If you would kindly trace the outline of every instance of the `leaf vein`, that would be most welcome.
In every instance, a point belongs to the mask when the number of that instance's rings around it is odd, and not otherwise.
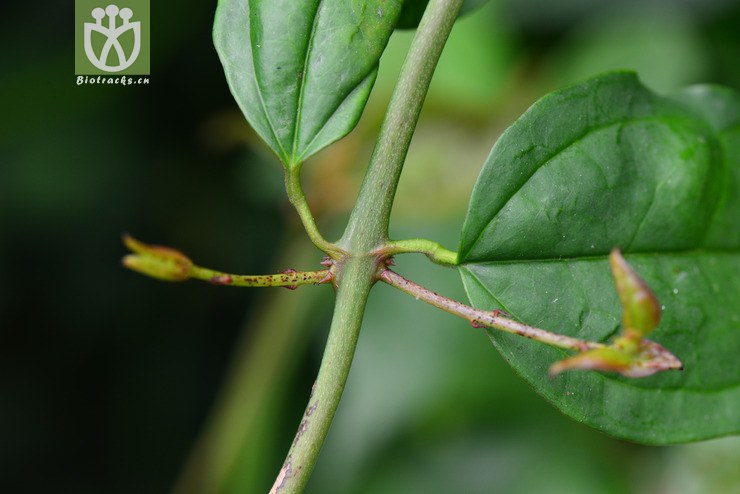
[[[667,117],[659,117],[649,116],[647,117],[632,117],[610,122],[606,124],[589,128],[582,134],[562,145],[554,149],[552,153],[546,156],[531,172],[505,200],[497,210],[493,212],[489,219],[485,221],[483,226],[479,231],[475,239],[464,253],[461,252],[461,259],[466,258],[479,242],[482,238],[484,233],[496,219],[518,192],[536,175],[538,171],[546,166],[561,154],[587,137],[592,134],[615,126],[621,126],[627,123],[657,121],[665,121]]]
[[[298,160],[300,161],[305,153],[310,150],[316,140],[320,137],[332,118],[343,104],[351,97],[355,90],[361,86],[369,77],[373,76],[373,71],[371,71],[353,88],[349,91],[343,99],[339,101],[338,105],[332,111],[329,116],[324,122],[319,130],[305,147],[302,154],[299,156]],[[374,68],[377,69],[377,66]]]
[[[302,73],[301,72],[300,89],[298,95],[296,106],[296,114],[293,127],[293,133],[292,156],[296,158],[302,113],[302,108],[305,90],[310,58],[319,17],[319,13],[324,0],[319,0],[313,16],[311,32],[307,44]]]
[[[609,253],[604,253],[606,254],[581,256],[549,258],[530,258],[499,260],[481,261],[476,261],[459,264],[460,266],[477,265],[483,266],[488,265],[523,264],[536,262],[537,263],[554,263],[578,261],[579,262],[599,262],[607,259]],[[710,249],[702,248],[696,248],[661,252],[657,251],[645,251],[627,252],[624,254],[633,257],[654,257],[670,255],[692,257],[699,257],[703,255],[716,256],[720,256],[725,255],[732,256],[740,254],[740,248],[734,247],[730,249],[714,248]]]
[[[248,17],[247,15],[250,33],[249,34],[251,55],[252,71],[254,75],[255,85],[263,113],[274,139],[282,154],[283,161],[287,161],[287,154],[278,136],[270,115],[267,109],[259,76],[255,64],[255,44],[252,39],[251,32],[251,16],[249,11],[247,10]]]

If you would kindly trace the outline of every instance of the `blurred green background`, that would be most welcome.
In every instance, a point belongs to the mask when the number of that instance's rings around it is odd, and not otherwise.
[[[159,2],[151,5],[152,71],[150,86],[75,86],[73,5],[21,3],[5,5],[0,54],[0,368],[0,493],[234,493],[267,492],[292,440],[319,363],[331,306],[331,290],[325,287],[262,291],[209,286],[202,283],[164,284],[121,269],[121,233],[180,248],[202,265],[234,272],[263,273],[290,268],[313,269],[321,256],[306,243],[282,189],[282,170],[245,123],[229,93],[210,36],[215,2]],[[539,398],[502,361],[485,336],[460,321],[380,285],[373,292],[346,392],[308,491],[318,493],[695,493],[740,492],[740,440],[729,438],[691,445],[654,448],[618,441],[570,421]],[[564,0],[494,0],[456,25],[429,94],[399,190],[392,222],[393,237],[424,236],[455,248],[469,193],[482,163],[499,133],[543,93],[607,69],[636,68],[647,85],[662,93],[696,82],[714,82],[740,89],[740,3],[736,0],[628,1]],[[306,191],[326,235],[338,237],[358,188],[383,111],[412,33],[407,31],[393,36],[374,93],[358,129],[305,166]],[[456,271],[432,265],[418,255],[397,258],[399,272],[449,296],[464,298]]]

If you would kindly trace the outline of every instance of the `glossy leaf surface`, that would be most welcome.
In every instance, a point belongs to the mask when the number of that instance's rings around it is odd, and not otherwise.
[[[461,238],[460,271],[471,303],[480,308],[501,309],[529,324],[592,341],[607,342],[621,330],[621,309],[606,257],[612,247],[621,247],[631,266],[655,293],[662,307],[662,320],[650,337],[676,355],[685,364],[684,372],[670,371],[637,380],[599,372],[568,372],[551,380],[546,374],[549,365],[572,354],[508,334],[489,333],[500,354],[542,395],[570,417],[612,434],[640,442],[660,444],[694,440],[740,432],[740,180],[740,98],[729,90],[705,86],[691,88],[672,98],[659,97],[641,85],[632,73],[615,73],[601,76],[552,94],[539,101],[501,136],[486,162],[473,193]]]
[[[366,103],[377,73],[378,62],[396,23],[401,7],[400,0],[220,0],[215,17],[214,41],[233,95],[250,124],[288,168],[295,167],[308,157],[347,134],[356,124]]]

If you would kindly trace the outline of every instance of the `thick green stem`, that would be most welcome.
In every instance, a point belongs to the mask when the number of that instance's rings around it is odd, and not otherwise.
[[[463,0],[430,0],[403,65],[364,180],[359,196],[340,244],[349,250],[367,252],[379,246],[388,239],[388,226],[396,189],[411,140],[435,68],[458,13]]]
[[[408,149],[433,72],[463,0],[430,0],[404,64],[379,136],[359,197],[339,246],[326,242],[318,232],[300,188],[297,171],[288,172],[285,179],[289,195],[314,243],[337,260],[336,273],[337,296],[333,320],[324,356],[311,398],[291,448],[270,494],[300,493],[306,484],[313,468],[339,402],[350,368],[368,295],[377,278],[379,264],[382,260],[382,248],[387,242],[391,209],[397,185]]]
[[[320,369],[307,407],[293,443],[270,494],[294,494],[302,492],[311,474],[339,403],[350,368],[359,334],[367,298],[375,278],[375,266],[362,258],[352,258],[347,260],[340,272],[333,319]]]

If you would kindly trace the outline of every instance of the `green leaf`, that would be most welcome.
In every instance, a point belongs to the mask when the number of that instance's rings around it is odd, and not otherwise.
[[[232,93],[250,124],[288,168],[298,167],[303,160],[347,134],[354,128],[364,108],[377,73],[379,59],[394,28],[401,6],[401,1],[365,0],[219,0],[214,26],[214,41]]]
[[[413,29],[417,27],[425,10],[429,0],[405,0],[396,26],[399,29]],[[459,15],[461,16],[479,7],[488,2],[488,0],[465,0],[461,8]]]
[[[691,88],[672,98],[659,97],[641,85],[633,73],[612,73],[543,97],[504,133],[493,148],[474,189],[461,238],[460,272],[472,304],[485,309],[502,309],[529,324],[584,339],[606,343],[620,331],[620,304],[610,276],[607,257],[611,247],[621,247],[627,260],[653,290],[662,307],[662,320],[650,337],[676,355],[685,365],[684,372],[670,371],[635,380],[608,373],[575,372],[548,379],[547,366],[572,354],[507,334],[489,333],[504,358],[545,398],[574,419],[617,436],[645,443],[662,444],[689,441],[740,432],[740,303],[740,97],[729,90],[704,86]]]

